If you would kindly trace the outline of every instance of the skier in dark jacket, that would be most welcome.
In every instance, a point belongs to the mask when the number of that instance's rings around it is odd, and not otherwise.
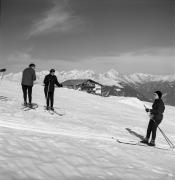
[[[44,90],[46,101],[47,106],[46,107],[47,110],[54,110],[53,106],[54,100],[54,95],[55,85],[59,86],[57,87],[62,87],[62,84],[59,83],[56,76],[54,75],[55,71],[56,70],[52,69],[50,70],[50,74],[46,75],[44,79],[44,83],[45,87]]]
[[[158,125],[160,124],[163,118],[163,114],[165,109],[165,106],[161,98],[162,96],[162,95],[161,91],[156,91],[155,90],[154,95],[155,100],[152,106],[152,109],[150,109],[146,108],[145,110],[150,113],[150,120],[148,125],[147,132],[145,139],[140,142],[145,143],[151,146],[155,146],[156,133]],[[152,132],[152,138],[149,144],[149,139]]]
[[[30,64],[28,68],[24,69],[23,73],[22,74],[22,81],[21,83],[23,92],[24,104],[26,106],[28,105],[30,108],[32,105],[32,91],[33,83],[36,79],[35,68],[35,64],[31,63],[33,64]],[[27,93],[28,91],[28,96],[29,104],[27,104]]]

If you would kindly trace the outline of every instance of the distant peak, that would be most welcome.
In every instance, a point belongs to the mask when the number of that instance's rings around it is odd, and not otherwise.
[[[114,69],[111,69],[106,72],[108,73],[119,74],[119,72]]]
[[[120,76],[119,72],[114,69],[111,69],[105,73],[104,74],[105,77],[113,79],[116,79]]]

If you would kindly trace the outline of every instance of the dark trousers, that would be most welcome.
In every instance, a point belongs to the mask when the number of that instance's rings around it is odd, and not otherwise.
[[[47,106],[53,107],[54,99],[54,92],[48,92],[47,89],[44,90],[46,101]]]
[[[28,99],[30,104],[32,101],[32,86],[22,85],[23,94],[24,102],[27,102],[27,93],[28,95]]]
[[[152,140],[155,140],[156,138],[156,134],[157,128],[160,123],[161,122],[153,122],[155,121],[150,119],[147,130],[147,135],[145,136],[149,139],[152,132]]]

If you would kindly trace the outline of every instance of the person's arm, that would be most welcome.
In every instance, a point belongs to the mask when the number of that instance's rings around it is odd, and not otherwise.
[[[55,83],[58,87],[62,87],[62,84],[59,83],[56,76],[55,77]]]
[[[36,74],[34,70],[33,72],[33,81],[37,80],[36,79]]]
[[[49,81],[47,76],[45,76],[44,81],[43,80],[44,85],[48,85]]]

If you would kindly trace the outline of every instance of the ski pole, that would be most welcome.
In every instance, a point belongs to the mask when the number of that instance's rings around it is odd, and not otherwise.
[[[170,140],[163,132],[159,127],[158,127],[161,132],[170,146],[173,150],[175,147],[174,145]]]
[[[175,148],[174,144],[171,142],[171,141],[166,135],[163,131],[158,125],[155,121],[156,120],[153,120],[154,122],[157,126],[160,131],[169,145],[171,148]]]

